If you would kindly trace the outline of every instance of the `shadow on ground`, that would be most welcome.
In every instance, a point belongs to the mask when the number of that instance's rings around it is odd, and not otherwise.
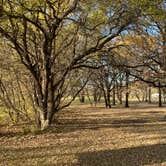
[[[78,155],[79,161],[79,165],[82,166],[141,166],[146,164],[149,165],[155,164],[158,165],[164,162],[166,162],[166,144],[158,144],[154,145],[144,146],[139,147],[127,148],[115,150],[102,151],[92,152],[82,153]]]
[[[98,151],[92,152],[74,153],[74,155],[78,158],[77,163],[73,164],[68,163],[68,165],[79,166],[136,166],[149,165],[156,164],[154,165],[159,165],[165,162],[166,162],[166,144],[155,144],[153,145],[141,146],[137,147],[125,148],[112,150]],[[3,149],[3,153],[11,153],[15,154],[14,156],[6,157],[5,162],[18,161],[25,161],[29,159],[34,160],[39,159],[37,160],[42,161],[42,159],[45,159],[45,165],[49,165],[48,158],[54,157],[55,156],[60,157],[64,156],[64,157],[72,154],[71,152],[67,153],[58,153],[57,151],[57,147],[53,146],[47,146],[45,147],[28,148],[20,149],[13,149],[11,148],[7,149]],[[0,164],[4,162],[0,160]],[[55,164],[54,166],[60,166]],[[16,156],[18,157],[13,157]]]
[[[55,122],[48,130],[36,136],[14,137],[17,136],[22,136],[21,130],[10,130],[4,133],[1,131],[0,138],[2,146],[0,146],[0,165],[12,165],[22,166],[22,162],[26,165],[57,166],[67,165],[68,166],[131,166],[154,165],[157,166],[164,164],[166,165],[166,125],[165,109],[152,108],[146,109],[115,109],[89,108],[85,107],[84,109],[69,110],[64,112],[60,112]],[[58,164],[54,164],[56,160]],[[17,126],[21,129],[22,126]]]
[[[121,128],[122,130],[126,130],[126,132],[152,132],[155,130],[158,132],[162,132],[166,133],[166,116],[165,112],[162,111],[157,108],[151,110],[151,108],[139,110],[139,109],[136,110],[132,108],[131,110],[115,110],[117,109],[111,110],[101,110],[101,107],[97,108],[91,107],[89,110],[87,106],[87,108],[88,109],[79,111],[80,110],[69,110],[65,112],[65,111],[59,114],[56,120],[52,126],[47,130],[43,132],[38,132],[39,134],[46,133],[67,133],[82,130],[88,129],[89,130],[98,130],[104,128]],[[21,130],[15,131],[11,130],[6,132],[0,132],[0,137],[4,137],[2,136],[9,137],[20,136],[24,135],[23,133],[21,128],[20,127]]]
[[[157,129],[158,133],[162,131],[166,133],[166,117],[165,112],[156,110],[144,110],[144,109],[140,111],[139,110],[135,111],[131,110],[132,111],[114,111],[116,110],[110,111],[109,109],[108,113],[106,109],[105,113],[102,109],[102,111],[94,110],[94,115],[92,109],[91,112],[87,112],[89,111],[77,113],[71,112],[72,116],[64,113],[65,114],[60,115],[59,119],[53,125],[49,131],[49,132],[56,133],[60,133],[73,132],[79,130],[83,130],[87,129],[92,130],[98,130],[104,128],[122,128],[120,129],[125,130],[128,132],[152,132]]]

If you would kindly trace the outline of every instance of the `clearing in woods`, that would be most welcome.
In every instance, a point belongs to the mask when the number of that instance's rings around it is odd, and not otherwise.
[[[71,107],[68,109],[59,113],[58,117],[56,117],[56,123],[46,132],[35,134],[30,133],[25,135],[21,134],[22,130],[22,127],[17,125],[7,129],[3,126],[1,126],[0,145],[0,165],[3,166],[48,166],[80,166],[139,166],[143,165],[158,166],[162,165],[166,166],[166,108],[158,108],[153,105],[139,105],[131,106],[131,108],[116,108],[106,109],[101,104],[96,107],[91,107],[88,105],[77,105]]]

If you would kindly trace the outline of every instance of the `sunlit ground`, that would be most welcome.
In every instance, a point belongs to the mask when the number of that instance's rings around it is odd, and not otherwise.
[[[143,104],[139,105],[132,105],[131,108],[117,108],[105,109],[103,105],[97,105],[97,107],[90,107],[90,105],[78,105],[70,107],[69,109],[60,113],[56,118],[56,123],[47,132],[40,134],[32,134],[22,135],[21,126],[17,126],[5,128],[5,126],[1,126],[0,145],[0,165],[3,166],[63,166],[121,166],[140,166],[144,165],[155,166],[166,166],[166,107],[159,108],[154,105],[148,105]]]

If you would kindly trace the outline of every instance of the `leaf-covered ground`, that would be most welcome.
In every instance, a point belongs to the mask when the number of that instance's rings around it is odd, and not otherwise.
[[[56,123],[47,132],[35,134],[31,133],[22,135],[22,125],[9,127],[3,126],[1,124],[0,133],[0,165],[3,166],[77,166],[140,166],[144,165],[155,166],[166,166],[166,108],[160,108],[150,105],[145,106],[145,105],[132,106],[131,108],[118,108],[106,109],[101,105],[95,107],[91,107],[88,105],[79,105],[71,107],[67,110],[60,113],[56,118]]]

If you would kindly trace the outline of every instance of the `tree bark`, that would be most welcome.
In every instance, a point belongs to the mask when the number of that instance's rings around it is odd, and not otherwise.
[[[120,84],[121,85],[117,85],[117,97],[119,101],[120,105],[121,104],[123,103],[122,98],[122,85]]]
[[[103,91],[104,98],[105,104],[106,109],[107,107],[108,104],[107,103],[107,97],[105,91]]]
[[[110,90],[108,88],[106,92],[104,90],[104,96],[105,104],[106,108],[111,108],[110,94]]]
[[[80,101],[81,103],[85,103],[85,94],[84,90],[83,90],[80,95]]]
[[[126,96],[125,107],[128,108],[129,106],[129,71],[126,71]]]
[[[110,95],[110,89],[107,89],[106,100],[107,98],[107,108],[111,108],[111,104]]]
[[[145,97],[145,102],[148,102],[148,88],[146,88]]]
[[[113,89],[113,96],[112,100],[113,98],[112,104],[115,105],[116,105],[115,92],[115,86]]]
[[[159,83],[159,88],[158,86],[159,94],[159,107],[162,107],[162,98],[161,85],[160,80]]]
[[[151,103],[151,87],[149,87],[148,98],[148,102]]]

